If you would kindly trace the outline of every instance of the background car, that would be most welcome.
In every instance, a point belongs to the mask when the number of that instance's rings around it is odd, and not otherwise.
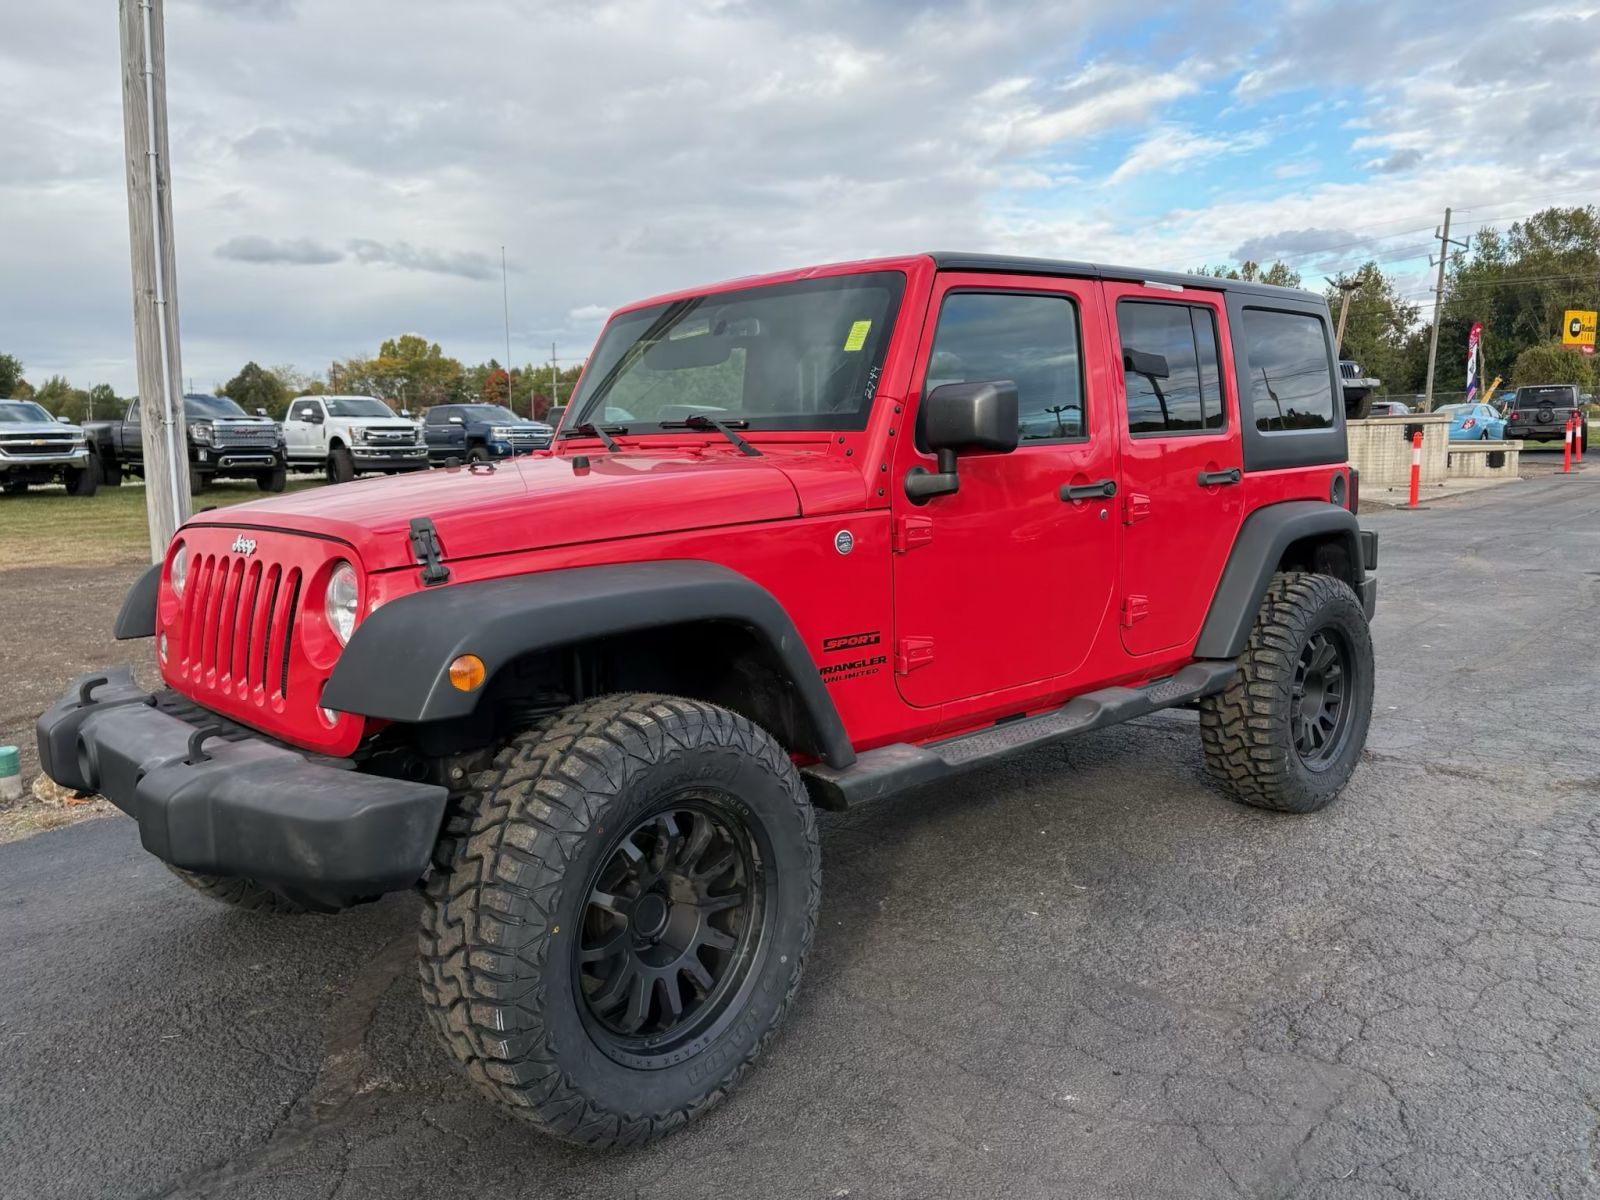
[[[423,429],[430,460],[439,463],[451,460],[486,461],[524,454],[549,447],[554,432],[551,425],[522,417],[504,406],[485,403],[434,406],[426,411]]]
[[[1504,440],[1506,422],[1491,405],[1484,403],[1462,403],[1442,406],[1434,412],[1451,415],[1452,420],[1449,437],[1451,441],[1472,440]]]
[[[1370,406],[1369,417],[1399,416],[1410,415],[1413,411],[1409,405],[1398,401],[1374,401]]]

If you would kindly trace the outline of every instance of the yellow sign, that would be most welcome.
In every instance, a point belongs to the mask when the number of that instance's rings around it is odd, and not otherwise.
[[[856,352],[862,349],[872,325],[872,320],[859,320],[852,324],[843,347],[845,352]],[[1592,339],[1592,322],[1591,324],[1591,341]]]
[[[1564,345],[1594,347],[1596,343],[1597,313],[1591,310],[1567,310],[1565,314],[1562,340]]]

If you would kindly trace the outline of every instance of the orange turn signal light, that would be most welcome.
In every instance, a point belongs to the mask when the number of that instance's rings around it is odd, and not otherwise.
[[[449,679],[452,686],[461,691],[468,692],[475,690],[482,685],[486,677],[486,670],[483,661],[475,655],[463,654],[452,660],[448,668]]]

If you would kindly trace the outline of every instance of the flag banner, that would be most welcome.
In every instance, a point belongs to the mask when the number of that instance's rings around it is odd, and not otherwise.
[[[1478,388],[1478,366],[1479,350],[1483,327],[1481,322],[1473,324],[1470,331],[1467,361],[1467,375],[1466,398],[1469,403],[1476,399]]]

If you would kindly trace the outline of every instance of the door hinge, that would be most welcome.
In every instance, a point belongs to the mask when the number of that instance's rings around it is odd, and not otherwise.
[[[1133,492],[1124,495],[1122,520],[1124,524],[1132,524],[1151,516],[1151,501],[1149,495]]]
[[[933,661],[934,643],[932,637],[903,637],[897,641],[894,661],[895,673],[906,674]]]
[[[1144,595],[1128,595],[1123,600],[1121,614],[1121,624],[1125,627],[1129,627],[1147,616],[1149,610],[1148,597]]]
[[[903,515],[897,518],[893,530],[893,548],[896,553],[905,553],[913,549],[931,544],[933,533],[933,523],[931,518],[922,516]]]

